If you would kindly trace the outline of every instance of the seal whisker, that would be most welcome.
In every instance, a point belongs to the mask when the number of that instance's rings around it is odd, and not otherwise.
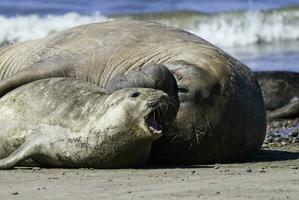
[[[168,97],[169,103],[170,104],[174,106],[176,106],[177,102],[178,103],[176,99],[173,97],[170,96]]]
[[[160,113],[164,111],[161,109],[163,109],[162,105],[163,106],[163,104],[160,106],[158,107],[157,111],[159,119],[162,119],[162,114]]]
[[[169,107],[164,104],[162,104],[161,107],[162,112],[166,112],[168,108]]]

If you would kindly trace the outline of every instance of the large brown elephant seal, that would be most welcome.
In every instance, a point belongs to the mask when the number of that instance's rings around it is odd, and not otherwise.
[[[119,90],[110,95],[102,94],[96,85],[83,81],[75,80],[71,78],[51,78],[30,83],[11,92],[0,99],[0,125],[1,129],[0,136],[0,169],[9,169],[23,161],[29,159],[42,166],[57,167],[77,167],[110,168],[128,167],[143,164],[149,156],[152,142],[159,138],[162,134],[162,118],[164,110],[169,104],[169,99],[167,94],[159,90],[144,88],[130,88]]]
[[[131,21],[109,21],[109,22],[90,24],[69,29],[46,37],[41,39],[13,45],[0,50],[0,94],[4,93],[28,82],[48,77],[71,76],[98,84],[101,89],[105,90],[109,81],[117,83],[118,80],[127,80],[123,75],[130,77],[124,87],[139,87],[139,82],[134,80],[138,75],[139,70],[144,70],[148,64],[165,65],[176,77],[179,87],[180,108],[175,122],[166,127],[166,131],[163,138],[153,146],[152,160],[165,163],[191,163],[224,162],[243,160],[260,149],[265,136],[266,122],[264,106],[260,89],[252,72],[244,65],[218,48],[204,40],[188,32],[151,22]],[[121,87],[111,87],[113,92]],[[133,71],[135,75],[130,76]],[[172,109],[178,108],[174,105]]]
[[[263,71],[259,72],[254,72],[261,87],[264,99],[265,105],[266,110],[268,111],[267,116],[269,120],[273,120],[278,119],[299,117],[299,73],[295,72],[281,71]]]

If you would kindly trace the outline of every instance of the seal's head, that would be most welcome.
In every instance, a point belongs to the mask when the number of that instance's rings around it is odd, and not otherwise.
[[[209,66],[182,60],[165,63],[165,65],[172,73],[175,77],[177,82],[180,105],[176,120],[169,126],[165,126],[163,138],[157,141],[153,146],[151,155],[154,161],[161,163],[175,164],[180,163],[205,163],[220,162],[237,161],[246,159],[260,148],[265,134],[265,124],[263,106],[261,95],[254,78],[246,67],[229,57],[222,57],[217,64]],[[211,54],[211,57],[217,61],[217,56]]]
[[[150,155],[152,143],[162,136],[163,129],[163,125],[167,116],[167,109],[170,103],[168,95],[160,90],[145,88],[124,88],[116,91],[109,95],[105,101],[103,106],[104,113],[97,122],[97,127],[101,132],[105,132],[105,138],[100,145],[105,146],[106,151],[105,152],[112,161],[108,160],[105,166],[109,167],[114,166],[116,162],[118,167],[125,166],[139,165],[144,163]]]
[[[117,128],[119,129],[126,130],[131,129],[135,135],[144,136],[155,140],[162,136],[163,125],[167,120],[167,115],[166,111],[171,102],[169,97],[164,91],[148,88],[127,88],[118,90],[113,93],[106,99],[105,104],[106,109],[105,115],[107,120],[108,118],[111,124],[113,120],[119,127],[122,123],[122,128]]]
[[[218,81],[206,70],[204,70],[197,66],[192,64],[185,61],[177,61],[166,65],[174,75],[177,81],[178,87],[178,94],[180,103],[180,107],[177,116],[177,121],[183,122],[182,124],[185,126],[190,126],[190,129],[197,127],[205,123],[205,121],[201,121],[199,124],[199,119],[204,120],[207,111],[210,107],[214,108],[214,107],[218,108],[217,101],[220,93],[221,87]],[[217,108],[212,112],[217,113]],[[182,129],[186,130],[185,128]]]

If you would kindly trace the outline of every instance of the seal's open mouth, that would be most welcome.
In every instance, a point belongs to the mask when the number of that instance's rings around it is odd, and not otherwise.
[[[160,134],[162,134],[162,130],[163,126],[162,127],[162,122],[161,118],[159,114],[159,109],[156,109],[154,110],[148,114],[146,118],[145,119],[145,123],[147,124],[148,128],[152,134],[162,135]]]

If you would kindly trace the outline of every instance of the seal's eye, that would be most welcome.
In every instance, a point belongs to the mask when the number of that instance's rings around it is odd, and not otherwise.
[[[190,91],[188,89],[182,86],[178,86],[178,92],[181,93],[187,93]]]
[[[140,94],[140,92],[134,92],[131,94],[130,95],[131,98],[135,98],[139,96]]]

